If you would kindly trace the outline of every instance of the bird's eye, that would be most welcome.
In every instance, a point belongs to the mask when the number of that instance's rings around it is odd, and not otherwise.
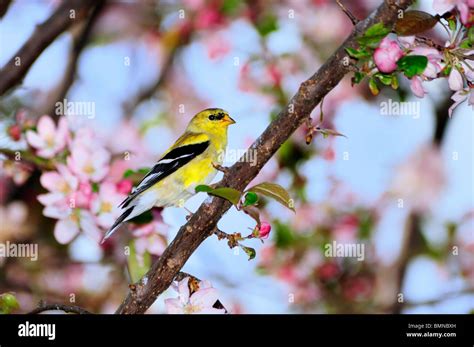
[[[210,118],[208,119],[212,121],[216,119],[217,118],[213,115],[211,115],[207,118]]]

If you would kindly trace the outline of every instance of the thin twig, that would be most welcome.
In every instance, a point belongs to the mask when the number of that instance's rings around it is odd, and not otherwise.
[[[347,16],[351,21],[353,25],[355,25],[360,21],[339,1],[341,0],[336,0],[337,3],[341,9]]]
[[[46,114],[57,117],[63,115],[56,112],[56,102],[62,102],[66,96],[76,77],[78,64],[80,55],[90,39],[91,32],[98,18],[104,7],[106,0],[98,0],[94,8],[86,21],[82,24],[82,28],[76,32],[73,38],[73,42],[64,76],[60,82],[49,94],[46,98],[44,109],[40,114]]]
[[[45,49],[62,33],[75,23],[79,23],[88,13],[95,2],[94,0],[71,0],[62,2],[50,18],[43,23],[37,26],[36,29],[30,37],[16,53],[11,58],[0,71],[0,95],[2,95],[11,88],[19,84],[25,76],[32,65]]]

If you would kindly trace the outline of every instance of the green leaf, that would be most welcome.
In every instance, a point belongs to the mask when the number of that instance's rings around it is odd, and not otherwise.
[[[390,86],[392,82],[392,75],[388,75],[380,73],[378,73],[374,76],[376,77],[385,85]]]
[[[147,174],[150,170],[150,168],[141,168],[136,170],[128,169],[126,170],[123,175],[123,178],[127,178],[135,174],[142,175],[143,175]]]
[[[374,78],[373,77],[369,79],[369,88],[372,94],[374,95],[378,95],[380,91],[378,87]]]
[[[340,133],[335,130],[331,129],[325,129],[321,128],[316,131],[322,134],[324,138],[327,138],[329,136],[340,136],[348,138],[344,134]]]
[[[130,222],[140,225],[147,224],[153,221],[153,215],[151,210],[149,210],[131,219]]]
[[[468,31],[467,36],[468,39],[471,44],[474,44],[474,26],[471,26]]]
[[[418,75],[423,73],[428,63],[428,59],[426,56],[412,55],[410,56],[405,56],[397,61],[397,65],[404,73],[408,78],[412,78],[413,76]]]
[[[392,75],[391,87],[396,90],[397,88],[398,90],[399,84],[398,77],[396,75]]]
[[[275,15],[271,14],[265,14],[257,21],[256,28],[259,33],[262,37],[264,37],[278,29],[278,25],[277,18]]]
[[[414,10],[403,12],[403,17],[398,19],[395,24],[394,29],[395,33],[399,36],[407,36],[416,35],[424,32],[434,27],[438,22],[437,18],[426,12],[422,11]]]
[[[97,182],[93,182],[92,184],[92,188],[93,192],[97,193],[99,190],[99,186]]]
[[[195,191],[196,193],[201,192],[207,192],[205,193],[212,191],[213,189],[213,188],[207,185],[199,185],[195,187]]]
[[[242,210],[257,222],[257,225],[260,225],[260,216],[258,208],[257,208],[254,206],[243,206]]]
[[[8,314],[15,310],[19,308],[20,306],[15,296],[11,293],[5,293],[0,295],[0,314]]]
[[[255,193],[250,191],[245,194],[245,198],[243,206],[248,206],[255,205],[258,201],[258,195]]]
[[[255,249],[241,245],[240,246],[248,256],[249,257],[249,261],[255,258],[256,254],[256,253]]]
[[[280,222],[275,222],[275,229],[274,227],[275,233],[275,245],[279,248],[286,248],[290,246],[294,243],[295,239],[295,235],[292,231],[287,225]]]
[[[208,194],[222,198],[223,198],[231,202],[232,204],[237,205],[239,202],[241,194],[241,192],[235,189],[226,187],[220,187],[222,188],[217,188],[212,190],[208,192]]]
[[[468,49],[472,47],[472,43],[467,39],[465,40],[463,40],[459,45],[459,47],[464,49]]]
[[[357,84],[358,84],[365,78],[366,74],[362,73],[363,72],[356,71],[351,81],[352,85]]]
[[[453,19],[449,19],[448,22],[448,23],[450,30],[454,32],[455,31],[457,26],[456,22],[457,21]]]
[[[361,59],[370,57],[372,55],[368,51],[363,48],[355,49],[351,47],[348,47],[344,49],[346,50],[346,51],[349,55],[350,56],[356,59]]]
[[[231,15],[234,14],[240,5],[241,4],[241,0],[224,0],[221,6],[221,12],[227,15]]]
[[[137,256],[135,244],[135,241],[131,241],[129,244],[130,253],[128,257],[128,267],[132,283],[138,282],[147,272],[150,269],[152,260],[150,253],[146,252],[141,256]]]
[[[362,46],[367,46],[371,48],[376,48],[381,40],[391,31],[389,28],[385,27],[383,23],[376,23],[367,29],[365,33],[360,37],[357,38],[358,43]]]
[[[273,199],[279,202],[279,203],[295,212],[294,205],[294,201],[290,197],[289,193],[281,186],[275,183],[265,182],[257,185],[249,189],[248,191],[252,191],[263,195]]]

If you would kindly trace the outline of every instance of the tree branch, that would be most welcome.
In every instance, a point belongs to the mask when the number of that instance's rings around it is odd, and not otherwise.
[[[174,46],[170,48],[165,58],[160,70],[159,76],[154,83],[138,91],[138,92],[133,98],[133,99],[123,104],[123,111],[126,118],[131,118],[136,107],[143,102],[153,97],[153,96],[163,85],[167,80],[171,72],[174,63],[181,49],[181,46],[188,42],[189,37],[190,33],[186,34],[188,35],[180,34],[181,35]]]
[[[351,21],[353,25],[356,25],[359,21],[346,7],[342,4],[340,0],[336,0],[336,1],[338,5],[341,9]]]
[[[11,0],[0,0],[0,18],[1,18],[5,15],[8,10],[9,7],[11,3]]]
[[[59,304],[46,304],[45,302],[41,301],[40,302],[37,308],[27,313],[28,314],[37,314],[41,313],[45,311],[53,310],[62,311],[69,313],[84,314],[92,314],[92,313],[80,307],[71,305]]]
[[[239,161],[230,168],[218,185],[243,190],[250,181],[254,178],[280,147],[303,122],[309,117],[311,112],[328,92],[332,90],[342,79],[349,70],[343,63],[343,58],[347,56],[345,48],[349,47],[356,48],[357,44],[356,38],[369,27],[380,21],[391,28],[397,18],[398,10],[407,8],[414,0],[387,0],[367,18],[356,25],[352,33],[320,69],[306,81],[302,83],[297,93],[248,150],[256,152],[257,164],[253,165],[245,161]],[[116,312],[123,314],[131,314],[144,313],[162,292],[168,288],[172,281],[190,256],[204,240],[212,234],[220,218],[231,206],[231,202],[215,197],[208,203],[203,203],[198,210],[185,225],[181,227],[176,237],[149,271],[140,281],[141,291],[133,295],[129,294]]]
[[[69,28],[72,24],[77,23],[87,16],[88,12],[95,2],[94,0],[71,0],[62,2],[50,18],[38,26],[31,36],[6,64],[0,71],[0,95],[2,95],[11,88],[20,83],[32,65],[44,50],[63,32]],[[74,13],[74,18],[70,18],[72,13]]]
[[[77,69],[79,58],[88,41],[89,41],[92,30],[105,4],[106,0],[98,0],[95,5],[91,13],[85,22],[81,24],[82,26],[78,31],[74,33],[73,38],[72,48],[70,52],[64,76],[60,82],[49,94],[46,98],[47,101],[44,104],[44,110],[39,114],[46,114],[57,117],[62,115],[56,113],[56,102],[62,102],[66,96],[76,77]]]

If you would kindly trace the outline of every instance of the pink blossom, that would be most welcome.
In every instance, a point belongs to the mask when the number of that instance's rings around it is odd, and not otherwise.
[[[0,177],[4,175],[7,177],[11,178],[16,185],[21,185],[25,183],[31,174],[32,170],[30,166],[22,162],[18,161],[4,160],[0,160],[0,173],[1,171]]]
[[[381,42],[379,46],[374,53],[374,61],[380,71],[384,73],[390,73],[397,69],[397,61],[403,56],[403,52],[397,42],[385,37]]]
[[[105,182],[100,185],[98,194],[96,194],[91,203],[91,211],[95,214],[98,225],[104,228],[110,228],[118,217],[120,216],[121,212],[119,205],[124,199],[125,195],[118,192],[115,184],[109,182]]]
[[[135,242],[136,251],[138,255],[143,255],[147,251],[151,254],[159,256],[163,253],[166,247],[166,239],[162,232],[167,229],[164,224],[158,221],[154,221],[134,230],[133,236],[136,237]]]
[[[454,103],[449,109],[449,117],[453,116],[452,115],[453,110],[460,104],[466,100],[468,101],[468,105],[472,107],[474,111],[474,89],[470,88],[466,88],[466,89],[459,90],[452,95],[451,98],[454,102]]]
[[[71,198],[73,199],[71,201],[74,205],[74,207],[84,208],[89,209],[91,203],[94,196],[94,194],[92,186],[90,182],[80,182],[78,188],[74,193]]]
[[[95,148],[91,148],[80,143],[81,144],[73,145],[71,151],[71,155],[67,158],[67,162],[70,169],[83,181],[91,180],[93,182],[97,182],[103,179],[106,175],[109,169],[110,153],[104,148],[99,146]]]
[[[167,313],[172,314],[221,314],[225,313],[225,309],[215,309],[213,306],[218,299],[218,294],[216,289],[211,287],[204,288],[200,288],[190,296],[190,291],[188,286],[189,278],[186,278],[179,282],[178,289],[179,297],[172,299],[166,299],[165,304]]]
[[[341,270],[340,269],[338,264],[334,262],[330,261],[331,262],[326,262],[319,266],[316,271],[316,275],[322,280],[324,281],[328,281],[332,280],[339,275]]]
[[[211,59],[218,59],[224,57],[228,53],[229,53],[231,49],[230,40],[226,39],[220,34],[215,34],[206,39],[205,43],[206,45],[208,57]]]
[[[205,5],[205,0],[184,0],[183,2],[186,8],[188,8],[192,10],[197,10]]]
[[[259,238],[262,239],[266,239],[268,238],[271,231],[271,226],[268,222],[262,221],[259,228],[258,224],[253,231],[254,236]]]
[[[19,124],[14,124],[9,127],[8,126],[7,132],[10,137],[13,141],[19,141],[21,138],[21,128]]]
[[[89,211],[81,209],[72,209],[57,222],[54,231],[54,235],[57,241],[62,244],[66,244],[70,242],[78,235],[81,230],[88,236],[98,243],[101,239],[101,233],[94,220],[93,215]]]
[[[453,67],[451,70],[448,80],[448,83],[451,90],[456,91],[462,90],[464,86],[463,78],[461,74],[457,68]]]
[[[117,191],[121,193],[122,194],[126,194],[128,195],[131,191],[133,187],[133,183],[131,180],[127,179],[123,179],[117,183]]]
[[[26,134],[26,139],[31,146],[37,149],[37,155],[46,158],[51,158],[62,150],[66,145],[68,134],[68,129],[66,119],[62,116],[59,121],[58,127],[56,127],[52,119],[48,115],[43,115],[39,120],[37,126],[37,132],[29,130]]]
[[[56,166],[58,171],[44,172],[40,178],[40,184],[50,192],[44,194],[38,195],[38,199],[44,206],[63,205],[68,206],[70,197],[76,190],[79,184],[78,180],[70,171],[66,166],[60,164]]]
[[[211,5],[201,9],[197,14],[196,18],[194,22],[197,29],[211,29],[223,22],[223,18],[217,7]]]
[[[460,18],[462,23],[466,25],[469,24],[470,8],[474,8],[474,0],[433,0],[433,7],[438,14],[443,14],[451,10],[456,6],[460,14]]]
[[[335,239],[339,242],[351,242],[357,238],[357,234],[359,227],[359,218],[355,215],[347,215],[342,218],[335,224],[332,232]]]
[[[282,78],[282,74],[279,69],[275,64],[271,64],[267,66],[267,73],[270,79],[271,83],[275,86],[280,86],[281,84]]]
[[[422,74],[425,77],[433,79],[438,77],[438,73],[442,70],[442,62],[443,56],[441,52],[436,49],[431,47],[421,46],[416,46],[411,50],[410,55],[419,55],[428,57],[428,62],[427,66]]]
[[[420,76],[413,76],[410,81],[410,88],[415,96],[420,97],[418,98],[423,98],[426,93],[426,91],[423,86],[422,84],[422,80]]]

